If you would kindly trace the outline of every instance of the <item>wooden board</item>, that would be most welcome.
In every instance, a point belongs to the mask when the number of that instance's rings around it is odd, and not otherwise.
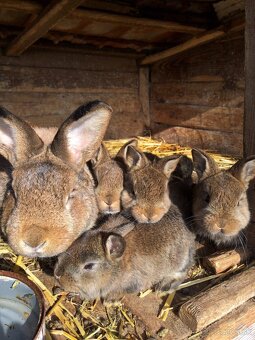
[[[194,105],[170,104],[151,103],[151,113],[153,121],[157,123],[162,123],[167,124],[170,126],[177,126],[189,128],[194,128],[211,130],[221,132],[228,132],[231,130],[234,132],[242,133],[242,126],[243,108],[213,107]],[[215,117],[221,117],[218,119]]]
[[[254,106],[255,98],[255,42],[254,38],[255,34],[255,2],[252,0],[248,0],[245,2],[246,16],[245,43],[245,105],[244,128],[244,155],[247,156],[255,154],[255,104]]]
[[[173,60],[168,60],[157,63],[152,67],[151,80],[151,115],[154,126],[153,132],[171,142],[179,142],[183,145],[189,145],[235,155],[242,155],[242,137],[244,102],[244,73],[243,69],[244,63],[244,40],[242,35],[236,34],[229,38],[197,48]]]
[[[255,300],[249,300],[249,301],[240,306],[239,308],[235,309],[224,317],[210,326],[204,331],[202,333],[202,340],[213,340],[217,339],[224,340],[230,340],[234,339],[243,340],[251,340],[255,338]]]
[[[255,279],[255,267],[252,267],[244,271],[215,286],[193,298],[181,306],[179,314],[181,320],[195,332],[202,330],[210,324],[218,320],[236,308],[240,306],[245,302],[255,296],[255,287],[253,283]]]
[[[213,130],[187,128],[181,127],[167,127],[163,125],[163,131],[157,132],[152,135],[157,138],[161,138],[165,141],[171,143],[176,143],[181,145],[210,150],[220,152],[224,154],[230,154],[236,156],[240,156],[242,153],[242,134],[238,133],[213,131]],[[160,126],[157,126],[157,129],[160,129]]]
[[[142,134],[144,127],[144,118],[142,114],[138,83],[139,74],[134,58],[125,58],[121,55],[103,55],[99,52],[95,54],[65,49],[65,52],[51,50],[37,49],[33,48],[19,58],[0,56],[0,103],[11,111],[28,120],[31,124],[43,126],[58,126],[78,106],[86,102],[97,99],[105,101],[113,107],[113,116],[105,138],[124,138]]]

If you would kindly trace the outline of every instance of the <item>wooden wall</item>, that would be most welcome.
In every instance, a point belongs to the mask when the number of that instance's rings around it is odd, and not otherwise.
[[[243,139],[242,133],[243,127],[244,95],[244,38],[241,34],[205,45],[188,52],[173,59],[166,60],[153,65],[151,72],[151,118],[153,122],[153,131],[169,142],[177,142],[183,145],[215,150],[224,153],[242,155]]]
[[[67,50],[58,47],[54,49],[32,48],[20,57],[7,57],[0,54],[0,104],[35,125],[44,126],[57,126],[76,108],[83,103],[92,100],[99,99],[107,102],[115,109],[106,138],[119,138],[132,136],[143,133],[143,115],[139,98],[139,74],[134,57],[127,57],[124,53],[112,55],[87,51]]]

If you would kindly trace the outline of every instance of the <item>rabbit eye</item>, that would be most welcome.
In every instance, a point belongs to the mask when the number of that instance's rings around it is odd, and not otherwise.
[[[205,197],[205,202],[208,203],[210,202],[210,195],[208,193]]]
[[[95,268],[95,263],[88,263],[84,265],[84,269],[87,271],[89,271]]]

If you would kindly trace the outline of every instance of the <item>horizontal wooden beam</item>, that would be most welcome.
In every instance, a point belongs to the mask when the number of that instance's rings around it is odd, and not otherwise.
[[[132,17],[130,16],[113,14],[101,12],[99,11],[89,10],[75,10],[74,15],[80,18],[106,22],[110,22],[124,25],[142,26],[147,27],[162,28],[166,29],[170,32],[176,32],[194,34],[200,33],[204,31],[204,29],[188,25],[185,25],[174,22],[158,20],[153,19]]]
[[[19,55],[23,52],[36,41],[45,35],[57,22],[59,20],[70,13],[73,10],[83,1],[81,0],[61,0],[59,1],[55,0],[50,3],[39,15],[36,19],[32,21],[30,25],[7,47],[6,51],[6,55],[11,56]]]
[[[114,14],[100,11],[96,10],[84,9],[77,9],[72,12],[72,16],[82,19],[88,20],[86,19],[103,22],[108,22],[125,25],[135,26],[139,26],[159,28],[164,28],[170,32],[174,32],[187,33],[192,35],[200,33],[206,31],[202,28],[196,27],[188,25],[181,24],[176,22],[136,17],[126,15]],[[37,3],[31,1],[21,0],[22,1],[14,0],[0,0],[0,8],[21,11],[25,11],[31,13],[37,13],[44,8]],[[72,2],[75,3],[75,1]]]
[[[140,65],[145,65],[152,64],[156,62],[176,55],[180,53],[184,52],[200,45],[205,44],[212,41],[224,36],[228,33],[235,32],[244,28],[244,22],[237,21],[239,22],[235,25],[230,25],[227,30],[222,27],[212,31],[207,31],[198,36],[194,37],[191,39],[183,43],[176,46],[160,52],[147,56],[140,61]]]

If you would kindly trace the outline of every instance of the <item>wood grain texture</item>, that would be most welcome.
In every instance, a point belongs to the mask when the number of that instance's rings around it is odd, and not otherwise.
[[[199,331],[223,317],[230,312],[244,303],[255,295],[255,285],[253,283],[255,279],[255,267],[252,267],[232,277],[216,286],[211,288],[188,301],[181,306],[179,313],[180,319],[195,332]]]
[[[156,63],[152,68],[151,77],[151,101],[150,106],[153,125],[153,132],[171,142],[179,142],[184,145],[209,149],[224,153],[242,155],[242,140],[244,105],[244,37],[239,33],[225,39],[195,49],[181,56]]]
[[[148,67],[141,67],[139,70],[139,96],[141,104],[142,110],[142,111],[144,118],[145,125],[148,129],[151,125],[150,104],[150,81],[149,77],[150,75],[150,71]]]
[[[255,154],[255,94],[255,38],[254,40],[255,32],[255,2],[252,0],[246,0],[245,5],[246,18],[245,37],[245,104],[244,127],[244,155],[247,156]]]
[[[162,300],[154,294],[149,294],[147,297],[141,298],[135,295],[131,295],[124,297],[123,302],[126,307],[135,315],[142,320],[146,327],[152,334],[158,338],[157,332],[161,329],[167,329],[168,331],[164,339],[178,340],[187,339],[192,333],[190,329],[171,311],[169,313],[166,321],[160,320],[157,316],[159,312],[160,306],[162,304]]]
[[[63,17],[67,15],[77,7],[78,7],[83,0],[63,0],[57,1],[53,0],[41,13],[38,17],[36,17],[14,41],[10,43],[6,50],[6,55],[13,56],[21,54],[23,52],[36,41],[42,37]]]
[[[206,32],[187,41],[174,47],[168,49],[164,51],[153,54],[146,57],[141,60],[140,64],[143,65],[147,65],[152,64],[156,62],[176,55],[183,52],[191,49],[219,38],[225,35],[225,31],[222,29],[223,30],[218,30],[210,32]]]
[[[230,340],[234,339],[243,340],[251,340],[255,338],[255,302],[253,299],[248,301],[239,307],[235,309],[224,317],[207,328],[206,330],[202,332],[201,338],[204,340],[213,340],[217,339],[224,340]]]
[[[202,129],[195,128],[175,127],[168,127],[164,126],[163,131],[156,132],[152,135],[157,138],[161,138],[165,141],[171,143],[177,143],[180,145],[210,150],[220,152],[224,154],[228,151],[231,155],[236,156],[240,156],[242,152],[242,133],[222,132],[217,131]],[[157,126],[158,130],[161,128]]]
[[[215,107],[195,105],[169,104],[151,103],[152,120],[156,123],[162,123],[167,124],[170,126],[179,126],[189,128],[193,128],[204,129],[221,132],[228,132],[231,130],[234,132],[242,133],[242,126],[243,108]]]
[[[203,265],[207,268],[214,271],[214,273],[221,273],[235,266],[245,262],[248,260],[251,255],[249,249],[247,249],[237,248],[237,249],[225,251],[218,252],[211,255],[203,259]]]
[[[125,58],[121,56],[96,54],[65,49],[64,53],[55,49],[47,50],[33,48],[19,57],[12,57],[0,56],[0,101],[7,109],[25,119],[33,125],[46,126],[59,126],[67,116],[79,106],[89,101],[100,99],[110,104],[113,108],[113,115],[105,138],[124,138],[142,134],[144,127],[144,122],[139,95],[139,75],[137,66],[134,58]]]

